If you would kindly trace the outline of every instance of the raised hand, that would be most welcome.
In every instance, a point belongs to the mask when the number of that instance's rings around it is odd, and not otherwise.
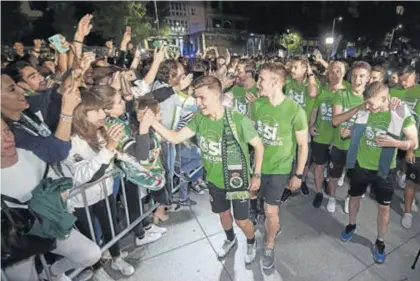
[[[69,76],[70,81],[66,80],[63,85],[65,88],[62,94],[62,113],[69,115],[73,114],[75,108],[80,104],[81,100],[80,92],[78,87],[79,87],[81,80],[81,75],[80,71],[73,71],[70,77]]]
[[[91,64],[95,61],[96,57],[96,54],[93,52],[84,52],[82,58],[80,62],[80,68],[82,71],[82,73],[84,73],[90,68]]]
[[[93,16],[92,14],[86,14],[85,16],[81,18],[78,24],[77,30],[77,34],[83,37],[86,37],[91,31],[93,26],[91,23]]]
[[[107,142],[106,148],[111,151],[114,151],[118,145],[118,144],[120,140],[124,134],[124,124],[119,123],[115,123],[107,130],[108,140],[108,144]]]
[[[112,49],[113,47],[113,40],[108,40],[110,41],[106,41],[105,45],[108,49]]]
[[[39,39],[35,39],[33,40],[34,46],[34,50],[35,50],[39,51],[41,48],[42,41]]]
[[[193,76],[194,75],[190,74],[186,76],[185,75],[181,78],[180,82],[179,86],[180,84],[180,89],[183,90],[187,88],[191,85],[193,77]]]

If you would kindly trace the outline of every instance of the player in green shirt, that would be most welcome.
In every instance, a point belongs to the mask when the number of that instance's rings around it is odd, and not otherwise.
[[[230,92],[233,94],[234,100],[234,109],[240,113],[248,117],[250,103],[252,102],[257,95],[256,79],[256,65],[254,61],[247,59],[241,59],[238,64],[237,69],[237,76],[239,83],[231,88]]]
[[[383,83],[385,79],[385,68],[381,66],[374,66],[371,71],[370,76],[370,80],[369,82],[370,84],[376,82],[381,82]]]
[[[266,221],[265,225],[267,235],[265,249],[263,259],[263,269],[270,269],[274,264],[274,252],[275,238],[277,233],[280,229],[279,214],[279,205],[282,193],[285,187],[295,190],[300,187],[308,152],[308,132],[306,115],[302,107],[283,93],[283,87],[286,80],[286,71],[283,66],[276,64],[264,64],[259,75],[258,86],[261,96],[267,98],[261,98],[257,100],[252,104],[250,112],[250,118],[255,122],[258,133],[264,145],[264,156],[262,166],[262,184],[258,196],[264,200],[264,206]],[[293,161],[295,156],[296,144],[298,147],[298,157],[296,172],[291,176]]]
[[[333,98],[343,92],[347,92],[346,88],[343,84],[343,80],[345,73],[345,68],[343,63],[339,62],[334,62],[329,65],[328,72],[328,82],[322,89],[320,94],[316,99],[311,116],[310,123],[310,132],[313,138],[311,148],[311,161],[314,168],[314,173],[316,189],[317,193],[312,204],[315,208],[319,208],[322,204],[323,198],[322,186],[324,182],[324,169],[329,159],[330,151],[330,146],[333,139],[334,129],[332,125],[333,107]],[[331,208],[331,204],[327,206]],[[334,210],[335,208],[335,201],[334,203]]]
[[[330,197],[327,205],[327,209],[330,213],[335,211],[336,200],[335,197],[337,186],[343,184],[344,178],[344,169],[346,161],[347,151],[349,147],[351,130],[355,119],[355,112],[350,112],[351,109],[363,103],[364,102],[363,93],[370,79],[371,66],[368,63],[361,61],[354,63],[351,75],[351,81],[352,85],[350,91],[344,91],[334,96],[333,103],[333,114],[332,125],[336,127],[333,138],[332,146],[330,154],[329,175],[329,179],[328,184]],[[344,212],[348,213],[349,196],[345,201]]]
[[[420,190],[420,148],[415,149],[407,151],[405,158],[407,164],[406,179],[407,184],[404,190],[404,197],[405,207],[404,214],[402,220],[402,226],[407,229],[411,228],[412,224],[413,217],[412,212],[412,205],[414,201],[414,196],[416,191]],[[414,111],[417,116],[417,128],[419,131],[420,125],[420,102],[417,102],[416,106],[414,107]],[[418,141],[420,142],[420,138]]]
[[[356,228],[356,220],[360,205],[361,196],[365,193],[369,184],[375,190],[376,200],[378,204],[378,210],[377,227],[378,231],[373,253],[373,256],[376,263],[384,263],[386,257],[384,239],[389,223],[390,204],[393,197],[396,167],[396,148],[403,150],[409,150],[417,148],[418,142],[418,135],[414,119],[408,111],[408,108],[404,105],[391,109],[391,101],[388,87],[382,83],[372,83],[364,92],[365,103],[355,108],[358,114],[358,118],[363,116],[365,121],[364,126],[354,124],[352,140],[347,157],[357,160],[355,166],[350,172],[350,204],[349,223],[341,235],[341,240],[346,242],[351,239]],[[394,153],[389,163],[386,157],[382,158],[383,153]],[[405,140],[393,138],[391,134],[403,135]],[[387,131],[397,128],[399,123],[401,127],[401,132],[392,131],[392,132]],[[386,174],[380,174],[379,171],[383,171],[384,165],[389,165],[386,170]],[[359,131],[354,133],[355,129],[362,130],[360,136],[357,140],[353,138],[359,135]],[[389,151],[389,148],[394,148],[394,150]],[[393,126],[389,126],[393,120]]]
[[[256,244],[254,226],[248,217],[249,211],[249,201],[250,191],[255,192],[259,189],[261,181],[261,169],[264,151],[264,147],[254,128],[251,120],[239,113],[226,109],[222,104],[222,84],[217,78],[210,76],[197,78],[193,83],[194,93],[200,112],[196,114],[187,126],[178,131],[171,131],[155,120],[153,113],[149,111],[144,119],[152,123],[152,127],[167,140],[175,144],[180,143],[196,135],[200,149],[211,199],[212,212],[219,214],[222,226],[226,233],[227,239],[218,253],[219,258],[224,258],[238,242],[233,230],[233,218],[230,210],[232,204],[235,222],[242,230],[247,238],[247,247],[245,262],[250,264],[256,257]],[[251,145],[254,149],[255,158],[252,178],[249,177],[250,171],[249,154],[247,144]]]

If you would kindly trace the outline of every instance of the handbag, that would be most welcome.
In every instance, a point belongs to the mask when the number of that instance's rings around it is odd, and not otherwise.
[[[28,234],[38,219],[35,213],[28,209],[22,208],[16,208],[10,207],[4,202],[6,201],[20,205],[27,205],[29,202],[21,202],[15,199],[5,195],[1,195],[1,267],[5,268],[21,261],[25,260],[34,255],[44,254],[53,250],[56,248],[56,239],[52,238],[43,238]]]

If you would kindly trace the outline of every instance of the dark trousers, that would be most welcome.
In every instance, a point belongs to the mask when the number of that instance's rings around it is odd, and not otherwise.
[[[112,235],[110,223],[108,218],[108,214],[106,206],[106,201],[104,199],[89,207],[92,222],[94,222],[94,217],[96,216],[101,226],[105,244],[112,240]],[[81,233],[87,237],[91,237],[88,220],[86,215],[85,208],[75,208],[74,214],[78,219],[76,225]],[[119,227],[116,220],[116,201],[112,193],[108,198],[111,211],[113,226],[114,224],[115,236],[120,232]],[[120,250],[118,242],[109,248],[109,251],[112,257],[116,257],[120,256]]]
[[[141,216],[140,201],[140,199],[137,186],[129,181],[125,181],[125,187],[127,199],[127,203],[129,215],[130,223],[134,222],[137,219]],[[134,233],[136,237],[140,238],[140,239],[144,237],[145,233],[144,227],[150,226],[151,222],[150,218],[146,217],[146,218],[134,228]]]

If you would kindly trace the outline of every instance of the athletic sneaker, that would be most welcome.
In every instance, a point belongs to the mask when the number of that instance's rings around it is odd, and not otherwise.
[[[319,208],[321,206],[323,199],[323,194],[322,192],[318,192],[315,197],[313,203],[313,205],[315,208]]]
[[[204,194],[204,190],[202,188],[200,184],[196,183],[197,184],[191,184],[191,190],[192,190],[196,193],[202,195],[200,194]]]
[[[344,185],[345,176],[345,172],[344,171],[338,181],[338,186],[341,187]]]
[[[146,231],[144,236],[145,237],[141,238],[136,237],[135,242],[136,246],[142,246],[156,241],[163,237],[161,233],[155,233]]]
[[[331,213],[334,213],[335,212],[336,204],[336,199],[332,197],[330,197],[328,201],[327,207],[327,211]]]
[[[125,261],[120,257],[111,262],[111,268],[117,271],[126,276],[130,276],[130,275],[134,274],[135,270],[133,266]]]
[[[403,189],[405,188],[406,184],[406,174],[403,172],[399,170],[398,170],[396,174],[397,182],[399,186]]]
[[[405,213],[403,216],[401,223],[404,228],[408,229],[412,227],[413,215],[410,213]]]
[[[416,204],[416,200],[414,199],[413,198],[412,208],[412,212],[418,212],[418,208]]]
[[[101,267],[100,269],[96,271],[92,279],[92,281],[114,281],[114,279],[109,276],[105,270]]]
[[[301,191],[304,195],[308,195],[309,194],[309,190],[306,184],[306,182],[302,182],[301,187]]]
[[[160,227],[154,224],[151,224],[144,228],[146,230],[146,232],[155,233],[161,233],[159,234],[163,235],[167,233],[167,228],[163,227]]]
[[[379,264],[383,264],[384,263],[386,258],[385,251],[385,245],[383,241],[379,241],[377,240],[373,248],[373,257],[375,262]]]
[[[282,194],[281,199],[281,203],[283,203],[287,202],[288,198],[292,195],[292,191],[290,189],[286,188],[285,188]]]
[[[222,244],[222,248],[217,252],[218,257],[221,259],[226,257],[229,253],[233,247],[237,245],[237,239],[236,234],[234,240],[230,241],[229,240],[225,240],[223,246]]]
[[[63,274],[53,277],[53,281],[73,281],[63,273]]]
[[[349,206],[350,198],[348,195],[345,200],[344,208],[344,212],[347,214],[349,214]]]
[[[274,249],[269,248],[265,248],[263,258],[263,269],[269,269],[273,267],[274,265]]]
[[[79,274],[78,275],[76,279],[78,281],[86,281],[90,280],[93,276],[94,274],[92,270],[90,269],[86,269],[84,270]]]
[[[182,200],[179,201],[179,205],[186,207],[188,207],[192,206],[197,205],[197,202],[189,198],[185,199],[187,200],[180,201]]]
[[[356,229],[356,228],[355,224],[354,226],[349,224],[349,226],[348,224],[343,232],[342,232],[340,237],[343,242],[347,242],[352,239],[354,233]]]
[[[245,263],[248,264],[252,263],[255,260],[257,247],[257,241],[255,240],[253,244],[247,244],[247,251],[245,257]]]

